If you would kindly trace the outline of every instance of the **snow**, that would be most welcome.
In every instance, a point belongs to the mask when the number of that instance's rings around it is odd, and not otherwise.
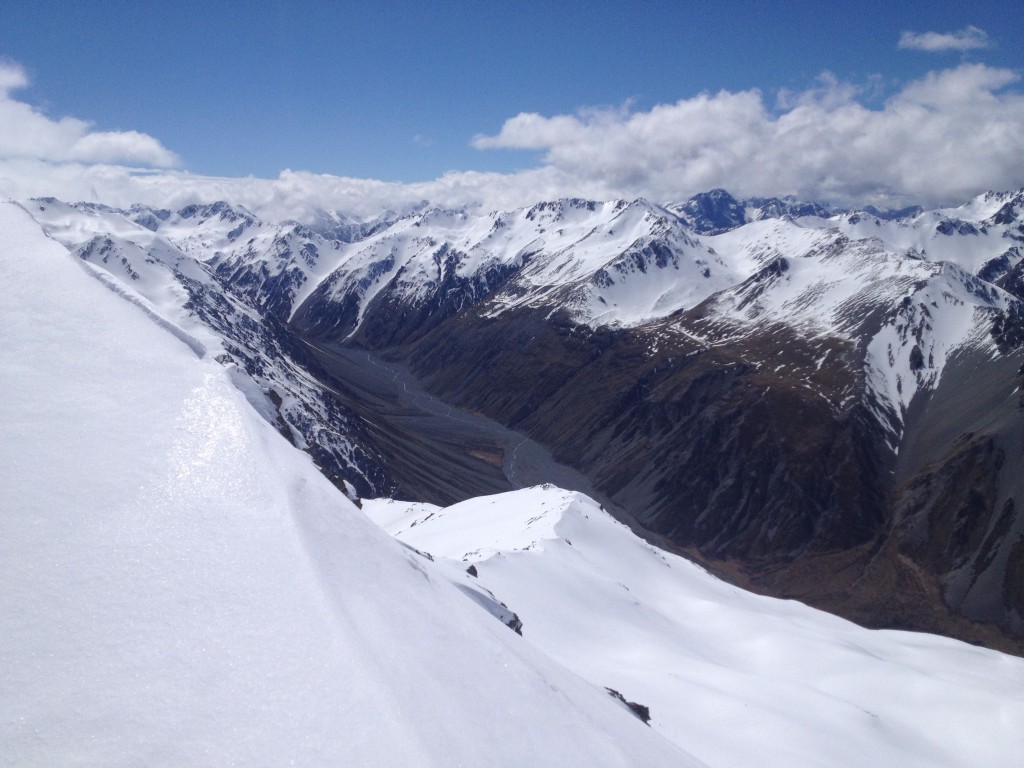
[[[1,416],[6,430],[0,449],[0,680],[0,738],[5,763],[13,765],[397,765],[698,765],[695,760],[637,721],[599,687],[582,681],[483,612],[427,560],[397,545],[363,516],[252,409],[224,369],[95,279],[95,269],[71,255],[15,205],[0,204],[0,263],[4,276]]]
[[[484,290],[493,291],[491,314],[554,303],[571,311],[580,323],[630,326],[667,315],[681,307],[694,306],[709,295],[736,282],[737,276],[719,259],[693,239],[671,213],[648,202],[561,200],[503,213],[483,214],[433,209],[402,220],[381,233],[342,248],[332,270],[321,270],[319,282],[310,282],[299,292],[296,307],[319,290],[338,302],[351,295],[359,298],[359,323],[367,306],[380,294],[389,290],[414,303],[425,301],[448,273],[469,281],[494,269],[516,269],[516,281],[526,291],[502,291],[488,285]],[[672,250],[672,264],[657,265],[644,250],[653,243]]]
[[[443,509],[408,508],[402,517],[399,502],[364,502],[364,511],[410,545],[449,560],[451,580],[493,593],[522,619],[524,638],[595,684],[617,689],[629,700],[650,706],[652,727],[712,766],[868,768],[960,768],[971,765],[1005,768],[1018,765],[1024,742],[1024,660],[936,636],[892,631],[870,631],[798,603],[756,596],[717,580],[692,563],[648,546],[584,495],[551,487],[539,487],[465,502]],[[478,577],[465,574],[466,562],[474,563]]]
[[[895,407],[897,413],[904,414],[915,394],[924,389],[935,389],[948,359],[955,349],[968,344],[994,346],[981,332],[991,320],[984,310],[1007,307],[1007,297],[993,288],[989,295],[980,296],[966,288],[967,282],[951,264],[941,270],[939,278],[928,282],[911,292],[891,322],[882,327],[867,345],[866,366],[869,386],[881,399]],[[911,362],[911,352],[916,347],[922,356],[922,367],[915,369]]]
[[[367,513],[407,545],[436,556],[436,563],[386,537],[269,426],[276,418],[324,416],[310,384],[260,334],[255,298],[223,293],[218,328],[192,314],[182,280],[216,291],[215,268],[283,281],[291,309],[319,288],[357,292],[360,312],[387,283],[422,301],[445,274],[433,257],[446,244],[455,275],[469,280],[493,267],[517,267],[522,291],[494,292],[490,313],[522,306],[567,308],[581,324],[639,325],[711,298],[708,345],[773,321],[865,342],[868,384],[883,403],[900,412],[919,389],[936,385],[949,354],[962,344],[983,344],[986,319],[1011,299],[970,276],[1009,247],[1003,228],[982,225],[1013,197],[1003,195],[893,223],[868,216],[763,220],[699,241],[666,210],[645,202],[563,200],[505,213],[430,210],[401,220],[364,241],[344,245],[289,226],[264,224],[244,210],[221,204],[175,213],[40,201],[0,207],[0,263],[4,276],[0,465],[0,743],[10,764],[197,765],[698,765],[692,754],[714,766],[1016,766],[1024,744],[1024,661],[943,639],[897,632],[871,632],[800,605],[750,595],[640,541],[584,496],[546,487],[444,508],[406,502],[364,501]],[[226,340],[259,358],[260,376],[215,361]],[[607,686],[652,709],[650,730],[603,691]],[[948,218],[975,223],[978,234],[941,235],[935,227]],[[673,254],[664,266],[637,259],[654,244]],[[749,279],[781,255],[789,269]],[[866,308],[884,308],[879,328],[865,328]],[[524,622],[522,639],[503,625],[514,611]],[[913,370],[909,352],[917,343],[927,364]],[[284,400],[278,412],[267,393],[272,387]]]
[[[975,277],[972,272],[1006,249],[1006,240],[993,230],[987,234],[952,236],[936,234],[933,221],[922,227],[920,217],[909,222],[889,222],[861,213],[830,218],[766,219],[703,240],[737,269],[763,269],[775,259],[785,258],[785,270],[763,272],[741,284],[718,293],[712,300],[716,316],[730,322],[740,333],[755,333],[762,322],[783,322],[807,336],[827,335],[853,342],[864,341],[864,373],[880,423],[888,429],[890,413],[899,423],[917,392],[936,387],[952,352],[965,345],[995,347],[986,336],[994,311],[1006,311],[1014,299],[1000,289]],[[911,351],[916,347],[922,355],[921,366],[911,365]],[[891,445],[896,448],[900,435],[891,433]]]
[[[922,258],[932,262],[948,262],[958,265],[974,275],[988,262],[1003,255],[1013,246],[1014,240],[1006,237],[1007,227],[990,225],[989,219],[1006,203],[1019,197],[1019,193],[988,194],[977,197],[960,207],[927,211],[908,219],[886,221],[864,212],[838,215],[830,218],[802,217],[798,222],[803,226],[814,228],[837,229],[852,239],[873,240],[886,249],[906,256]],[[938,230],[943,221],[965,222],[973,226],[973,233],[947,235]]]
[[[222,347],[220,338],[186,316],[178,272],[202,285],[211,284],[213,271],[245,295],[249,308],[293,315],[307,299],[319,302],[314,313],[322,324],[348,322],[344,332],[355,333],[376,298],[418,307],[431,301],[449,302],[458,310],[477,302],[489,318],[521,307],[568,313],[575,322],[589,326],[638,327],[709,302],[703,330],[679,329],[711,346],[738,341],[773,323],[785,323],[805,335],[832,336],[864,349],[864,373],[871,389],[870,404],[887,430],[898,424],[915,393],[936,386],[951,351],[981,341],[995,309],[1004,311],[1012,299],[992,287],[978,292],[972,276],[991,263],[1011,267],[1024,258],[1013,223],[995,224],[994,215],[1005,206],[1019,205],[1020,193],[984,194],[964,206],[888,221],[864,212],[819,216],[764,218],[700,240],[669,210],[644,200],[598,202],[565,198],[503,213],[431,208],[396,220],[368,238],[350,243],[332,242],[293,224],[273,225],[259,222],[247,211],[224,203],[191,207],[175,213],[133,209],[121,212],[101,206],[38,200],[25,204],[49,233],[144,296],[155,308],[214,352]],[[317,409],[306,396],[305,405],[290,403],[290,423],[306,422]],[[899,307],[904,300],[932,308],[932,316],[913,317]],[[926,361],[924,368],[911,368],[908,357],[916,343]],[[353,447],[342,440],[334,450],[354,466]],[[285,390],[278,382],[295,376],[278,375],[275,381],[258,381],[266,389]],[[964,222],[963,232],[948,229],[949,223]]]

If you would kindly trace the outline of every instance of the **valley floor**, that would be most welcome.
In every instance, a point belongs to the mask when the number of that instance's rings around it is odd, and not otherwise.
[[[585,475],[556,461],[549,451],[535,441],[482,415],[458,408],[430,394],[406,367],[361,349],[305,341],[319,364],[324,383],[349,407],[361,415],[372,428],[372,436],[384,454],[399,497],[442,504],[454,503],[471,497],[549,483],[565,489],[579,491],[610,505]]]

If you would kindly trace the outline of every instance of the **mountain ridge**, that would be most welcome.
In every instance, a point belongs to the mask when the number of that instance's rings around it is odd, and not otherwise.
[[[435,394],[535,436],[561,460],[593,476],[602,490],[654,532],[710,560],[738,558],[769,591],[812,560],[867,546],[889,552],[885,541],[898,536],[891,566],[923,556],[936,594],[949,594],[954,611],[1019,632],[1023,607],[1012,585],[1002,581],[1003,609],[987,597],[957,598],[958,556],[929,554],[901,538],[910,528],[893,523],[910,488],[934,500],[924,505],[940,518],[934,486],[961,435],[944,435],[948,447],[923,465],[906,456],[905,435],[929,429],[914,420],[936,418],[924,405],[948,378],[974,390],[960,370],[965,359],[1001,372],[1021,357],[1021,192],[988,193],[958,208],[876,214],[770,199],[740,201],[719,189],[672,207],[643,201],[551,201],[505,213],[423,207],[344,242],[326,238],[301,224],[270,225],[226,204],[187,208],[177,213],[28,204],[51,234],[71,246],[91,235],[131,234],[114,257],[105,239],[88,257],[107,247],[106,268],[143,274],[147,257],[175,276],[185,262],[208,282],[175,310],[217,328],[258,388],[275,391],[284,431],[322,457],[317,461],[355,496],[387,489],[387,457],[371,445],[350,411],[339,434],[358,434],[324,451],[325,399],[315,376],[294,372],[295,339],[362,348],[408,363]],[[972,562],[1008,575],[1022,524],[1012,512],[1019,490],[1005,475],[1005,464],[989,469],[998,480],[977,525],[1006,531],[986,540],[999,553]],[[1019,382],[1003,371],[980,397],[1008,402]],[[1014,435],[1016,412],[1008,407],[987,431]],[[213,308],[218,290],[236,309]],[[870,620],[871,595],[866,595],[859,620]],[[897,466],[918,468],[908,476],[894,482]],[[286,398],[299,380],[307,395]],[[274,329],[274,342],[260,336],[262,324]],[[877,567],[877,557],[864,555],[861,568]],[[259,351],[276,346],[271,365]],[[243,346],[237,329],[252,329]]]

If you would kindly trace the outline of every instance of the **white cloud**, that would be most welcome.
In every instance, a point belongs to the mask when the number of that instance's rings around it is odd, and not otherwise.
[[[987,33],[983,30],[972,25],[961,30],[950,33],[925,32],[919,33],[908,31],[902,32],[899,42],[899,48],[917,50],[929,52],[965,51],[990,47],[990,43]]]
[[[124,208],[136,203],[176,209],[192,203],[226,200],[241,204],[271,220],[307,220],[317,209],[337,209],[356,216],[372,217],[387,209],[403,211],[427,201],[444,206],[480,205],[488,209],[509,209],[571,194],[594,198],[610,197],[607,186],[583,184],[548,167],[510,175],[497,173],[453,172],[429,182],[406,184],[285,170],[276,178],[231,178],[203,176],[180,171],[145,171],[118,165],[67,163],[58,164],[26,159],[0,159],[0,197],[19,199],[52,196],[68,201],[97,201]]]
[[[134,131],[121,131],[117,132],[90,132],[80,137],[69,149],[69,158],[85,162],[112,162],[133,163],[157,167],[173,166],[177,164],[177,157],[152,136]]]
[[[740,196],[792,196],[847,205],[959,204],[988,189],[1006,190],[1024,187],[1024,101],[1017,72],[975,64],[964,64],[914,80],[875,108],[861,103],[878,83],[863,89],[824,73],[812,87],[802,92],[782,91],[770,106],[760,91],[706,93],[639,112],[629,104],[614,108],[591,108],[572,115],[521,114],[508,119],[496,135],[475,137],[474,147],[540,150],[540,167],[511,174],[458,171],[428,182],[404,184],[285,170],[275,178],[219,178],[166,169],[140,170],[139,165],[159,166],[174,158],[155,138],[137,132],[93,132],[86,122],[69,117],[53,121],[24,104],[0,95],[0,134],[0,195],[18,199],[47,196],[125,206],[138,202],[169,208],[223,199],[240,203],[271,219],[307,219],[317,208],[340,209],[354,215],[373,216],[387,208],[402,210],[426,201],[447,206],[480,205],[488,209],[508,209],[558,197],[575,196],[597,199],[645,197],[658,201],[680,200],[698,192],[721,186]],[[0,93],[23,86],[26,79],[20,69],[0,60]]]
[[[643,112],[545,116],[526,112],[508,120],[496,136],[476,136],[473,144],[479,148],[518,148],[545,151],[544,162],[563,176],[622,195],[644,195],[660,199],[677,199],[718,185],[743,195],[783,195],[854,203],[955,202],[989,188],[1015,188],[1024,184],[1024,95],[1005,88],[1019,80],[1017,73],[976,64],[966,64],[913,81],[887,100],[881,109],[870,109],[857,101],[858,90],[825,73],[817,86],[803,93],[780,93],[779,112],[769,111],[762,93],[757,90],[703,94]]]
[[[23,88],[27,86],[29,81],[23,68],[15,62],[0,56],[0,98],[6,98],[11,91]]]
[[[73,117],[65,117],[55,120],[48,117],[29,105],[11,97],[11,92],[25,87],[29,81],[23,69],[18,64],[0,58],[0,129],[0,159],[31,159],[49,162],[114,163],[159,167],[170,167],[178,164],[176,155],[151,136],[134,131],[117,132],[93,131],[90,123]]]

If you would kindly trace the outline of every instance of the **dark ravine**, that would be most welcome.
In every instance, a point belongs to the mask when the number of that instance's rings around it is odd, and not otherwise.
[[[390,362],[366,350],[305,341],[305,346],[318,364],[313,369],[339,402],[361,416],[367,427],[366,438],[378,455],[386,457],[387,493],[396,498],[448,505],[471,497],[549,483],[571,490],[578,490],[611,505],[586,475],[556,461],[548,450],[521,432],[514,431],[481,414],[457,408],[428,393],[403,364]]]
[[[896,488],[893,499],[893,524],[906,554],[940,577],[945,599],[955,610],[972,619],[1005,623],[1016,635],[1024,634],[1024,586],[1019,567],[1024,541],[1024,518],[1016,513],[1024,494],[1024,403],[1020,388],[1024,381],[1020,355],[1011,355],[994,360],[978,353],[961,353],[949,365],[937,389],[922,399],[910,416],[896,473]]]
[[[834,548],[847,548],[871,539],[883,521],[882,496],[876,491],[880,467],[871,446],[859,447],[873,438],[857,405],[837,412],[818,389],[838,396],[849,383],[836,376],[837,365],[820,372],[813,367],[822,350],[801,345],[796,337],[781,338],[782,328],[770,331],[787,350],[785,373],[774,372],[779,357],[734,345],[709,348],[683,335],[651,353],[647,333],[568,331],[539,317],[519,316],[500,324],[468,318],[448,335],[428,334],[406,352],[429,386],[463,406],[479,410],[525,431],[552,448],[557,459],[582,469],[647,528],[683,546],[698,546],[708,558],[737,557],[752,561],[786,559]]]

